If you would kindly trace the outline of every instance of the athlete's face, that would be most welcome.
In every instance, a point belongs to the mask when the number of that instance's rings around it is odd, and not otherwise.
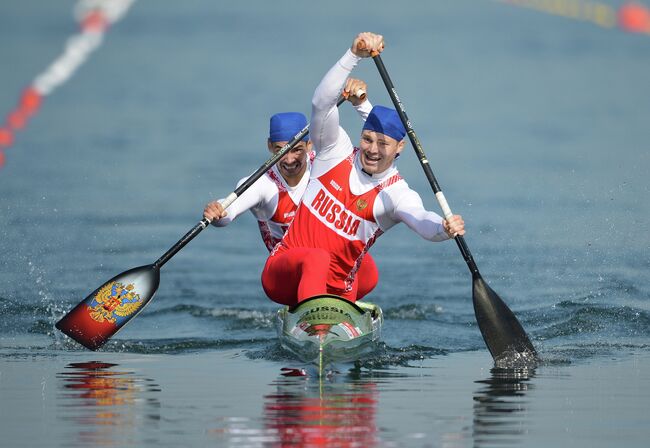
[[[311,142],[300,141],[295,147],[281,158],[277,165],[279,170],[282,175],[288,182],[292,180],[300,180],[305,172],[307,165],[307,159],[308,155],[311,150]],[[274,142],[268,141],[268,147],[270,152],[275,154],[283,148],[288,142],[286,141]]]
[[[398,141],[391,137],[375,131],[363,130],[360,143],[360,161],[364,171],[369,174],[381,173],[387,170],[391,165],[396,156],[401,152],[405,144],[404,140]]]

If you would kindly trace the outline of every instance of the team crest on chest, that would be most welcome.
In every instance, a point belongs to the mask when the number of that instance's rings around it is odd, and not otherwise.
[[[367,207],[368,203],[363,199],[361,198],[357,200],[356,205],[358,211],[362,211]]]
[[[140,295],[134,292],[135,286],[132,284],[125,285],[119,282],[110,282],[102,287],[94,297],[88,308],[91,318],[98,322],[102,322],[107,321],[114,324],[118,317],[126,317],[136,312],[143,304]]]

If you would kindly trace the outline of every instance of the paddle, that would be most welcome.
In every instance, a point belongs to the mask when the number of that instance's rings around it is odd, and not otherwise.
[[[476,319],[485,342],[495,361],[509,355],[513,352],[525,357],[537,358],[536,351],[523,328],[513,313],[498,295],[490,287],[483,279],[463,237],[459,235],[454,238],[472,275],[473,281],[473,301]],[[446,218],[450,218],[453,214],[435,177],[421,145],[410,122],[379,54],[372,54],[373,59],[412,144],[422,167]]]
[[[89,349],[96,350],[106,343],[115,333],[139,313],[155,294],[160,281],[160,268],[211,223],[205,217],[156,261],[152,264],[131,269],[114,277],[99,287],[56,323],[56,328]],[[259,168],[244,182],[225,198],[222,205],[225,210],[243,193],[307,135],[309,131],[309,125],[307,125]],[[337,108],[345,101],[346,97],[341,97],[337,103]],[[363,99],[366,92],[360,91],[355,95]]]

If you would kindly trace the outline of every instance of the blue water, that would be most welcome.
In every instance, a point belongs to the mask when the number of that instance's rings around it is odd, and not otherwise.
[[[463,215],[468,227],[467,242],[485,279],[514,311],[543,357],[542,370],[598,365],[606,358],[645,359],[650,345],[650,212],[647,175],[650,164],[650,38],[498,2],[486,1],[424,2],[397,7],[393,2],[267,2],[140,1],[108,33],[104,43],[69,81],[45,99],[40,112],[17,137],[0,172],[0,364],[29,359],[53,359],[58,372],[87,353],[53,328],[58,318],[109,278],[132,267],[152,263],[200,219],[204,203],[230,193],[238,180],[265,162],[268,117],[277,111],[298,110],[308,114],[314,86],[361,30],[384,33],[387,45],[383,58],[453,211]],[[265,298],[258,278],[267,255],[251,215],[225,229],[207,229],[163,267],[159,289],[150,305],[101,351],[119,366],[126,356],[168,356],[178,364],[178,357],[230,353],[275,373],[289,360],[276,344],[273,319],[277,306]],[[382,369],[408,379],[402,368],[474,352],[487,370],[491,367],[471,306],[471,278],[455,243],[428,244],[400,225],[381,238],[372,250],[380,271],[380,283],[370,297],[385,309],[384,345],[365,369]],[[13,108],[22,89],[60,53],[67,38],[78,31],[70,15],[74,2],[11,1],[0,5],[0,114]],[[439,209],[414,154],[408,150],[399,161],[400,171],[430,209]],[[371,61],[364,61],[354,73],[368,82],[371,101],[382,105],[390,101]],[[429,431],[408,426],[408,411],[390,431],[398,446],[431,446],[412,435]],[[355,140],[359,120],[343,106],[343,124]],[[389,397],[394,384],[387,372],[377,387]],[[544,440],[515,433],[513,440],[533,446]],[[233,397],[224,413],[235,417],[238,400]],[[471,437],[458,445],[484,445],[485,439]],[[544,370],[528,382],[549,376]]]

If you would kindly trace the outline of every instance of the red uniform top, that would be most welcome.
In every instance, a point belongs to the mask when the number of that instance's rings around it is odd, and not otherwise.
[[[440,216],[425,209],[419,195],[408,187],[393,164],[381,173],[368,174],[363,168],[359,155],[346,132],[340,127],[337,101],[348,76],[360,58],[349,51],[329,70],[317,88],[312,99],[312,119],[310,125],[310,134],[316,156],[311,169],[310,180],[292,224],[282,240],[267,260],[262,276],[262,284],[267,295],[276,302],[292,305],[315,295],[330,293],[355,301],[371,290],[376,282],[376,271],[366,274],[364,256],[379,235],[401,222],[427,240],[440,241],[448,239]],[[358,282],[353,281],[359,268]],[[365,284],[367,278],[373,279],[371,283]]]
[[[266,174],[275,185],[278,191],[278,196],[276,208],[273,215],[267,220],[258,219],[258,224],[263,241],[270,253],[283,236],[296,215],[297,205],[288,193],[287,189],[274,170],[269,170]]]
[[[321,176],[311,179],[295,217],[294,222],[272,254],[279,254],[291,248],[319,248],[327,250],[331,256],[327,284],[328,292],[341,295],[351,290],[357,271],[365,254],[374,242],[383,232],[379,227],[373,214],[374,203],[381,190],[402,180],[400,174],[395,174],[368,191],[359,195],[353,194],[348,183],[358,148],[355,151]]]

